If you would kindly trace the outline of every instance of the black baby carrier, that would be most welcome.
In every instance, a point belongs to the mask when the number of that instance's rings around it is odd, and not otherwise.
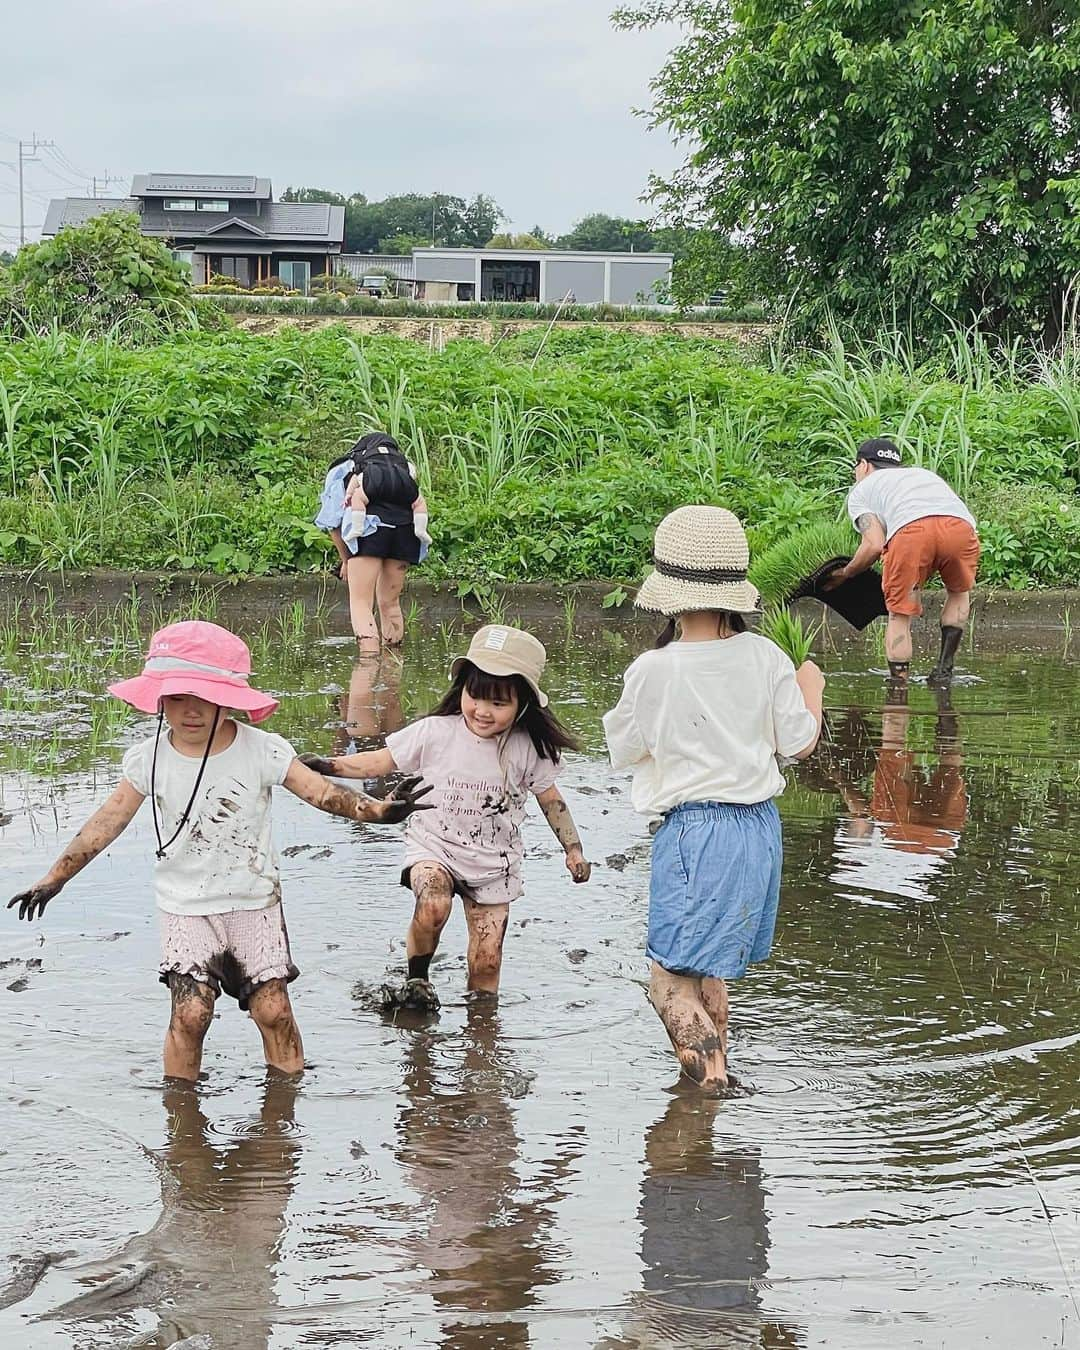
[[[412,524],[412,504],[420,494],[419,487],[406,457],[393,437],[377,431],[361,437],[350,452],[354,473],[361,478],[364,492],[367,497],[369,514],[378,515],[385,525]]]

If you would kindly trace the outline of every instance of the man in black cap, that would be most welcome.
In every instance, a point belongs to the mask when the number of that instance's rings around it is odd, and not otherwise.
[[[863,442],[856,451],[855,484],[848,496],[847,509],[863,540],[852,560],[830,576],[827,586],[835,586],[868,569],[883,554],[883,588],[888,614],[886,653],[893,678],[906,678],[912,653],[911,618],[923,612],[918,590],[934,573],[940,575],[948,593],[941,615],[941,652],[929,680],[942,683],[952,678],[954,661],[968,615],[980,549],[974,518],[961,499],[937,474],[923,468],[902,466],[900,449],[889,439],[875,438]]]

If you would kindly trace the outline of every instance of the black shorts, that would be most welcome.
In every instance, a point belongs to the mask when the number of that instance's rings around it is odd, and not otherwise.
[[[394,560],[413,565],[419,563],[420,541],[410,524],[392,527],[381,526],[374,532],[355,541],[357,548],[355,556]]]

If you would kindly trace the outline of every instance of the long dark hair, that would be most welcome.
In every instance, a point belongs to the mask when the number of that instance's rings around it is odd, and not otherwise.
[[[453,716],[461,714],[461,698],[463,690],[473,698],[509,701],[516,694],[519,710],[517,725],[527,732],[539,756],[558,764],[564,749],[578,750],[580,745],[549,708],[541,708],[531,687],[520,675],[496,676],[480,670],[473,662],[463,661],[449,690],[428,716]]]
[[[712,612],[716,614],[718,635],[725,626],[731,633],[742,633],[746,631],[747,627],[744,615],[736,612],[718,610]],[[675,638],[677,629],[677,616],[672,616],[663,630],[658,636],[655,645],[655,649],[662,649],[671,643]]]
[[[370,432],[359,438],[351,449],[331,462],[328,471],[350,462],[356,464],[382,447],[404,457],[404,453],[395,439],[387,434],[380,432]]]

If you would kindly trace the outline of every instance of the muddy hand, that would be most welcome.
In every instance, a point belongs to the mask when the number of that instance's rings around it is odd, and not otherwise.
[[[820,583],[822,591],[830,592],[842,584],[847,579],[844,574],[843,565],[832,571]]]
[[[415,811],[433,809],[433,804],[419,800],[433,790],[433,786],[424,782],[421,776],[412,776],[403,779],[383,801],[379,818],[381,823],[397,823],[404,820]]]
[[[591,865],[585,858],[580,849],[574,849],[566,854],[566,865],[575,883],[583,883],[588,881],[591,875]]]
[[[38,885],[13,897],[8,903],[7,908],[19,907],[18,918],[30,921],[43,916],[46,905],[62,890],[62,885],[57,883],[39,883]]]
[[[301,763],[313,771],[324,776],[334,776],[334,762],[313,754],[303,754],[298,757]]]

